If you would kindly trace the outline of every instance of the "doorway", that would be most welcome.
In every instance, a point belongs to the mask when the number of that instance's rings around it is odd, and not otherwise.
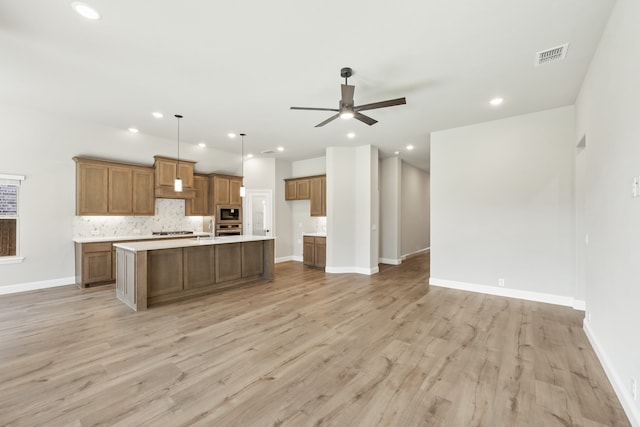
[[[272,237],[273,233],[272,218],[273,220],[273,191],[269,189],[267,190],[247,190],[244,200],[244,234],[249,235]]]

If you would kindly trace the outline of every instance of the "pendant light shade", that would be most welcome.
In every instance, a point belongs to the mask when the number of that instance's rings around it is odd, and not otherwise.
[[[178,122],[178,140],[177,161],[178,159],[176,170],[176,178],[174,182],[174,192],[183,192],[182,181],[180,175],[180,120],[184,116],[177,114],[175,116]]]
[[[241,170],[242,180],[244,180],[243,165],[244,167],[244,136],[246,136],[246,134],[242,133],[240,134],[241,138]],[[240,197],[243,198],[245,197],[246,191],[244,184],[243,182],[240,188]]]

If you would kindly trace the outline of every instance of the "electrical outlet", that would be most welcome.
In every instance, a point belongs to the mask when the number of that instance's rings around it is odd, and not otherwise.
[[[634,401],[637,401],[638,397],[637,383],[635,379],[633,378],[631,378],[631,391],[632,397]]]
[[[639,186],[639,182],[638,177],[634,177],[633,179],[632,188],[632,197],[638,197]]]
[[[499,278],[498,281],[498,286],[503,287],[505,286],[505,282],[504,278]]]

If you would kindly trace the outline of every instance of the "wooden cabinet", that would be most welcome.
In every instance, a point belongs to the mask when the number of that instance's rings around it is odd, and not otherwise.
[[[326,177],[319,177],[310,179],[310,216],[326,216]]]
[[[285,180],[285,200],[310,200],[310,182],[309,178],[296,178]]]
[[[222,205],[242,205],[242,199],[240,196],[240,187],[242,187],[242,177],[227,175],[211,174],[211,180],[213,184],[212,194],[213,206]]]
[[[168,249],[157,250],[148,252],[147,262],[148,268],[147,273],[148,287],[148,297],[154,297],[181,291],[183,288],[183,253],[182,248],[172,248]]]
[[[97,242],[99,243],[75,244],[76,258],[76,283],[83,287],[94,284],[107,283],[112,282],[114,278],[111,242]]]
[[[319,175],[308,177],[285,179],[285,200],[310,200],[310,216],[326,216],[326,175]]]
[[[254,276],[261,276],[264,271],[263,241],[256,241],[254,242],[245,242],[242,246],[242,277],[246,278]]]
[[[138,215],[142,216],[146,215],[153,216],[155,212],[154,181],[154,171],[150,168],[132,168],[132,201],[133,215]]]
[[[194,181],[195,197],[190,200],[185,200],[185,215],[190,216],[204,216],[211,215],[209,200],[209,177],[202,175],[194,175]]]
[[[228,244],[218,245],[215,252],[215,282],[218,283],[242,278],[242,256],[241,243],[230,243]]]
[[[76,162],[76,215],[108,215],[108,193],[109,171],[108,165],[84,160],[85,159],[73,158]]]
[[[101,160],[75,157],[76,164],[76,215],[153,215],[155,210],[153,187],[153,173],[152,169],[140,166],[123,164]]]
[[[162,198],[191,199],[195,197],[194,180],[194,168],[195,162],[185,160],[181,160],[160,156],[154,156],[155,186],[155,198]],[[177,176],[182,180],[183,188],[183,192],[174,192],[174,183]]]
[[[310,236],[303,236],[303,264],[312,267],[325,268],[326,264],[326,237]]]
[[[213,245],[209,246],[183,248],[184,278],[184,289],[191,289],[214,285],[215,248]]]

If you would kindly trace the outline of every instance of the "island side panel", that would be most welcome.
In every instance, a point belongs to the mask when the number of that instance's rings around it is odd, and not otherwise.
[[[148,251],[135,252],[135,291],[134,298],[137,311],[146,310],[148,303],[148,267]]]
[[[275,247],[274,242],[276,242],[273,239],[264,241],[264,249],[263,253],[264,257],[264,265],[263,278],[267,279],[272,280],[274,276],[275,266]]]

